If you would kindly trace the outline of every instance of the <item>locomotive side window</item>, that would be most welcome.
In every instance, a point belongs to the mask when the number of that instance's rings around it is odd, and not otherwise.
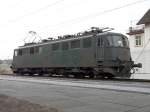
[[[28,53],[28,49],[26,48],[22,48],[24,49],[19,49],[14,51],[14,56],[22,56],[27,54]]]
[[[23,48],[22,51],[22,55],[26,55],[28,52],[27,53],[28,49],[27,48]]]
[[[73,40],[75,41],[71,41],[71,47],[72,49],[76,48],[80,48],[80,40]]]
[[[34,48],[34,53],[39,54],[42,52],[42,47],[41,46],[37,46],[35,47]]]
[[[42,47],[39,47],[39,53],[43,52],[42,51]]]
[[[35,53],[39,53],[39,47],[37,47],[39,46],[35,47]]]
[[[90,38],[87,38],[83,39],[83,48],[87,48],[91,47],[92,41],[92,39]]]
[[[18,55],[21,56],[22,56],[22,49],[19,49],[18,51]]]
[[[30,54],[34,54],[34,47],[31,47],[30,50]]]
[[[67,42],[63,42],[62,45],[62,50],[68,50],[69,48],[69,43]]]
[[[54,43],[56,44],[52,44],[52,50],[55,51],[55,50],[59,50],[60,44],[58,43]]]
[[[15,50],[14,52],[14,56],[18,56],[18,50]]]

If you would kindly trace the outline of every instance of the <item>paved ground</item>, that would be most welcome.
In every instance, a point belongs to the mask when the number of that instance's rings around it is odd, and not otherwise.
[[[141,93],[145,93],[150,94],[150,81],[142,82],[124,81],[106,80],[96,80],[84,79],[64,78],[60,78],[44,77],[31,77],[13,76],[9,76],[1,75],[0,78],[1,79],[3,80],[24,82],[33,83],[38,83],[52,85],[56,85],[78,87],[88,88],[101,89],[112,90],[123,91],[136,92]]]
[[[39,104],[42,106],[52,108],[58,111],[59,112],[150,112],[150,94],[144,94],[136,92],[129,92],[113,90],[105,90],[98,88],[89,88],[87,87],[85,88],[81,86],[76,86],[56,84],[52,84],[40,83],[30,82],[22,81],[24,82],[18,81],[3,80],[5,79],[1,80],[0,81],[0,94],[4,94],[10,96],[12,96],[21,100],[25,100],[31,103],[35,104]],[[122,88],[124,87],[126,86],[122,86]]]
[[[42,106],[38,104],[34,104],[24,100],[22,100],[12,97],[4,95],[0,95],[0,112],[57,112],[57,110],[52,108]]]

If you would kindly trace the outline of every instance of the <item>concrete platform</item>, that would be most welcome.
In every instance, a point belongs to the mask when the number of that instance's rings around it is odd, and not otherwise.
[[[15,81],[6,80],[2,79],[4,80],[0,80],[0,94],[3,94],[15,97],[19,99],[26,100],[32,103],[41,104],[39,105],[47,106],[52,108],[57,109],[58,112],[149,112],[150,110],[150,94],[145,94],[136,92],[107,90],[102,89],[98,88],[91,88],[79,86],[64,85],[56,84],[51,84],[37,83],[25,81],[21,81],[13,80]]]

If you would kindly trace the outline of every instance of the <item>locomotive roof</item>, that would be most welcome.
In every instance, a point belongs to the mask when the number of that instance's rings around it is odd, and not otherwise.
[[[30,47],[41,46],[54,43],[61,42],[69,41],[74,40],[85,38],[91,37],[92,38],[91,36],[96,35],[101,35],[112,34],[123,35],[120,33],[108,32],[104,32],[102,33],[92,34],[77,36],[72,38],[62,39],[57,39],[46,42],[35,43],[23,46],[19,46],[18,50],[19,49],[26,48]]]

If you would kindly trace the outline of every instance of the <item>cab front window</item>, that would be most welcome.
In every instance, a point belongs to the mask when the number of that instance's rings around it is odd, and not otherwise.
[[[108,46],[119,47],[128,47],[129,46],[127,37],[120,35],[108,35],[107,38],[107,44]]]

